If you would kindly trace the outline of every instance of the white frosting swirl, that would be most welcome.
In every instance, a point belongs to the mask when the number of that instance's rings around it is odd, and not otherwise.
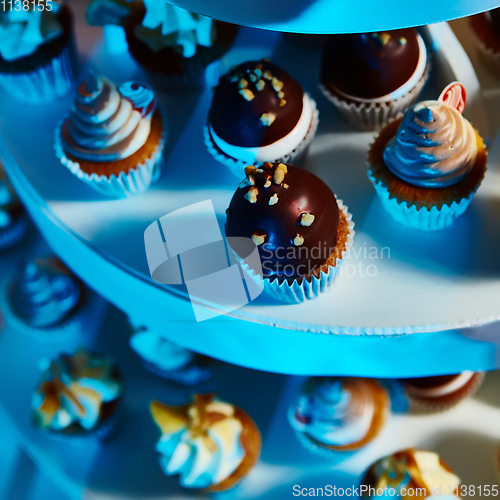
[[[49,366],[42,375],[42,380],[32,399],[32,410],[35,421],[44,428],[56,431],[64,430],[74,424],[78,424],[85,430],[91,430],[100,423],[100,414],[103,404],[113,401],[119,398],[122,392],[122,382],[116,378],[111,360],[104,356],[93,354],[81,350],[71,357],[63,355],[52,361]]]
[[[235,417],[235,410],[234,406],[206,396],[197,395],[193,404],[187,407],[170,407],[154,401],[151,408],[154,419],[162,431],[162,435],[156,447],[157,451],[161,454],[160,465],[166,475],[179,474],[181,486],[192,488],[206,488],[220,483],[230,476],[241,464],[245,456],[240,437],[243,429],[241,421]]]
[[[36,52],[38,47],[62,35],[63,29],[58,20],[57,15],[60,10],[60,4],[58,0],[54,0],[50,3],[52,10],[47,10],[48,3],[43,11],[34,6],[32,1],[29,2],[29,10],[7,10],[9,6],[0,10],[0,54],[3,59],[7,61],[13,61],[30,55]]]
[[[291,406],[288,417],[291,425],[298,432],[304,433],[316,441],[329,446],[341,446],[355,443],[362,440],[369,432],[375,413],[375,402],[371,392],[362,379],[350,378],[325,378],[306,385],[297,402]]]
[[[168,3],[164,0],[145,0],[146,14],[141,25],[136,26],[134,32],[137,38],[147,44],[153,52],[157,52],[166,47],[172,47],[184,57],[189,58],[194,56],[198,45],[208,47],[212,46],[212,32],[213,24],[212,19],[201,15],[192,13],[184,9]]]
[[[61,130],[63,150],[78,159],[96,162],[104,162],[121,160],[130,156],[140,149],[146,142],[149,136],[151,128],[151,117],[155,110],[156,100],[154,92],[145,84],[133,83],[121,86],[125,94],[120,93],[114,84],[104,77],[98,77],[92,74],[78,88],[73,107]],[[151,98],[149,105],[145,102]],[[146,108],[149,113],[143,113]]]
[[[397,176],[406,182],[419,187],[434,188],[440,188],[455,184],[465,178],[475,165],[477,150],[476,134],[473,127],[461,114],[458,110],[438,101],[425,101],[415,105],[406,112],[396,135],[389,143],[384,152],[384,161],[387,167]]]
[[[164,370],[178,370],[184,368],[193,360],[194,354],[190,351],[169,341],[160,335],[150,330],[139,330],[133,334],[130,340],[130,347],[142,357],[149,362]]]

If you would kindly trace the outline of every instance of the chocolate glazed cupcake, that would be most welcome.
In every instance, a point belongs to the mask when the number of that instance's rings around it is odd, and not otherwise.
[[[373,33],[330,35],[323,51],[320,81],[320,87],[325,95],[344,115],[352,124],[363,130],[373,130],[380,129],[407,109],[415,102],[424,85],[428,79],[430,67],[428,53],[424,41],[415,28]]]
[[[448,410],[459,403],[463,400],[475,394],[481,386],[484,379],[484,373],[480,372],[465,371],[460,374],[418,378],[404,379],[400,381],[403,385],[403,389],[410,402],[412,409],[424,412],[436,412]]]
[[[154,78],[159,78],[158,83],[164,90],[181,92],[186,91],[201,90],[207,86],[206,70],[209,65],[222,58],[232,44],[237,32],[237,26],[196,14],[171,4],[154,0],[145,0],[144,16],[137,23],[127,22],[125,29],[129,51],[136,61],[150,72]]]
[[[246,62],[234,68],[220,79],[213,96],[205,130],[205,143],[209,151],[215,159],[229,168],[237,175],[241,175],[245,166],[249,165],[260,166],[267,162],[277,162],[294,163],[298,162],[315,135],[319,119],[319,114],[314,101],[291,76],[278,66],[266,60]]]
[[[226,212],[225,232],[227,237],[252,238],[258,248],[261,261],[265,292],[275,299],[287,302],[299,302],[316,297],[332,283],[352,243],[354,223],[344,204],[338,200],[326,184],[313,174],[297,167],[281,163],[275,164],[267,163],[261,168],[247,167],[245,171],[247,175],[235,193]],[[241,249],[232,248],[241,258],[247,257]]]
[[[474,38],[480,54],[487,67],[498,76],[500,76],[500,8],[491,10],[470,17],[470,25],[474,33]]]

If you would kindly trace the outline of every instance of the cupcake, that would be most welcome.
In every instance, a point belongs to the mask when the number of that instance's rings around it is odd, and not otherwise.
[[[164,90],[176,92],[199,90],[214,85],[217,80],[211,73],[213,69],[218,78],[217,64],[231,46],[237,32],[237,26],[219,21],[191,12],[162,0],[145,0],[141,2],[135,1],[128,4],[119,0],[94,0],[86,16],[91,24],[118,24],[124,28],[129,51],[133,58],[151,74],[158,82],[158,87]]]
[[[261,435],[255,423],[241,408],[219,400],[212,394],[199,394],[194,396],[193,403],[182,406],[169,406],[157,401],[151,402],[151,411],[153,419],[161,431],[161,437],[156,446],[156,450],[160,453],[160,466],[166,475],[179,474],[182,487],[200,489],[213,492],[229,490],[238,484],[251,470],[259,459],[261,444]]]
[[[451,408],[459,403],[466,398],[475,394],[479,389],[484,379],[484,374],[480,372],[465,371],[460,374],[418,378],[401,379],[403,390],[409,401],[412,408],[416,410],[432,412],[437,411],[443,411]]]
[[[17,273],[5,283],[2,295],[2,309],[6,317],[7,323],[11,323],[20,333],[27,334],[37,341],[46,342],[58,342],[67,340],[83,333],[83,321],[85,305],[85,292],[83,284],[57,259],[34,259],[23,262]]]
[[[297,163],[316,133],[319,115],[315,102],[289,74],[276,65],[266,60],[245,62],[234,68],[221,78],[214,92],[205,130],[205,142],[209,151],[216,160],[230,168],[237,175],[241,175],[245,166],[249,165],[260,166],[267,162],[282,162]]]
[[[325,95],[344,115],[355,126],[364,130],[372,130],[379,129],[408,109],[416,100],[428,78],[430,67],[428,53],[424,41],[415,28],[371,33],[340,34],[330,35],[323,49],[321,66],[320,87]]]
[[[126,82],[118,87],[106,78],[91,74],[88,78],[80,84],[71,110],[58,127],[56,131],[55,146],[56,155],[64,166],[88,185],[109,197],[121,198],[131,196],[145,191],[159,178],[165,138],[165,129],[154,91],[146,83]]]
[[[53,437],[76,438],[80,440],[96,440],[103,441],[109,437],[116,423],[117,411],[123,392],[123,386],[121,376],[110,359],[100,354],[87,352],[82,349],[71,356],[61,355],[46,364],[42,372],[40,382],[33,395],[31,408],[33,425],[47,432]]]
[[[0,164],[0,251],[4,249],[9,248],[17,244],[26,234],[28,223],[28,219],[22,206],[19,200],[7,179],[5,174]]]
[[[500,76],[500,8],[491,10],[470,17],[470,24],[475,36],[474,38],[480,54],[487,67]]]
[[[374,463],[365,474],[359,490],[362,497],[379,498],[407,498],[411,497],[430,498],[436,497],[445,498],[460,498],[460,480],[443,460],[435,452],[418,449],[408,449],[393,454]]]
[[[328,186],[312,173],[294,166],[282,163],[266,163],[260,168],[250,166],[245,169],[246,176],[235,193],[226,212],[225,234],[234,252],[241,258],[247,257],[236,243],[239,238],[252,239],[259,250],[262,269],[253,271],[261,273],[264,283],[264,294],[278,301],[299,302],[316,297],[331,284],[351,246],[354,233],[352,218],[343,202],[337,199]]]
[[[212,374],[207,358],[175,344],[171,342],[158,333],[143,327],[134,327],[132,335],[129,340],[130,347],[137,353],[146,369],[152,373],[161,377],[184,385],[191,386],[199,384],[206,381],[211,378]]]
[[[368,155],[368,174],[384,207],[394,219],[407,226],[429,231],[442,229],[452,224],[454,220],[465,212],[483,179],[486,170],[487,154],[483,140],[475,129],[461,113],[465,105],[465,89],[457,82],[446,87],[438,101],[425,101],[412,106],[403,117],[392,122],[382,129],[372,145]]]
[[[47,104],[65,95],[72,89],[74,82],[75,51],[72,36],[72,14],[67,4],[59,0],[42,0],[38,2],[13,2],[17,6],[21,5],[21,9],[12,8],[12,1],[9,10],[0,10],[0,86],[9,94],[20,101],[30,104]]]
[[[359,378],[348,378],[318,377],[309,379],[302,388],[298,397],[289,408],[288,419],[297,436],[303,445],[312,452],[329,455],[335,452],[355,451],[363,447],[377,437],[386,422],[389,411],[389,398],[387,392],[374,380]]]

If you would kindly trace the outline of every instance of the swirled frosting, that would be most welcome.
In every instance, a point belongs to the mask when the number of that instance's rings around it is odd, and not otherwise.
[[[33,418],[36,424],[43,428],[58,431],[66,429],[77,423],[83,430],[91,430],[100,423],[101,413],[104,404],[117,400],[122,395],[122,381],[118,378],[114,365],[110,359],[101,355],[80,350],[72,356],[61,355],[50,363],[47,369],[43,372],[40,384],[32,397],[32,408]]]
[[[246,454],[240,439],[243,428],[242,422],[235,415],[235,407],[217,399],[212,395],[196,395],[192,404],[179,407],[168,406],[156,401],[151,404],[152,417],[163,433],[155,449],[161,454],[160,465],[166,475],[179,474],[181,486],[192,488],[206,488],[224,481],[240,466]]]
[[[296,432],[304,433],[311,438],[323,444],[330,446],[343,446],[361,441],[368,433],[375,413],[375,402],[371,392],[362,379],[350,378],[325,378],[309,382],[304,388],[298,399],[290,408],[288,416],[291,425]]]
[[[459,497],[455,494],[460,484],[460,479],[444,464],[436,453],[430,451],[418,449],[408,449],[383,458],[371,466],[365,479],[364,484],[380,491],[394,489],[386,495],[374,495],[370,498],[390,497],[397,499],[408,498],[407,492],[412,489],[421,488],[421,498],[455,499]]]
[[[398,177],[408,183],[419,187],[432,188],[440,188],[456,184],[466,177],[475,165],[477,150],[476,136],[472,125],[455,109],[438,101],[425,101],[415,105],[407,111],[395,137],[389,142],[384,152],[384,161],[387,167]]]
[[[29,1],[29,10],[25,11],[22,7],[18,12],[14,9],[4,8],[0,10],[0,55],[6,61],[13,61],[33,54],[41,45],[49,42],[58,37],[63,33],[63,29],[57,18],[61,6],[58,0],[53,0],[50,4],[53,10],[39,10],[34,6],[34,2]]]
[[[213,24],[212,19],[198,14],[193,13],[164,1],[152,0],[144,0],[146,12],[141,25],[136,26],[134,32],[136,37],[147,45],[154,52],[158,52],[164,48],[171,47],[184,57],[189,58],[194,56],[198,46],[210,47],[212,43],[212,34]]]
[[[12,308],[15,314],[27,324],[33,327],[40,328],[50,327],[63,322],[76,308],[80,302],[83,290],[80,282],[68,272],[49,261],[40,260],[26,261],[22,266],[20,274],[16,276],[12,286],[10,298]]]
[[[156,108],[156,96],[150,87],[145,84],[136,82],[128,82],[119,88],[105,77],[101,77],[91,74],[79,87],[70,113],[62,126],[61,133],[62,145],[65,152],[78,159],[95,162],[107,162],[121,160],[130,156],[139,150],[146,142],[149,136],[151,127],[151,118]]]
[[[193,361],[194,354],[190,351],[169,341],[157,333],[150,330],[142,329],[135,332],[130,339],[130,345],[138,354],[149,362],[157,366],[163,370],[178,370],[183,368]]]

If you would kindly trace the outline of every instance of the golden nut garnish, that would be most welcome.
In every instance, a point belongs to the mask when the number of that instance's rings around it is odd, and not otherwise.
[[[305,213],[301,215],[300,225],[308,227],[309,226],[311,226],[315,219],[315,215],[309,213]]]
[[[276,193],[271,197],[270,197],[269,201],[269,205],[272,206],[278,203],[279,200],[277,195]]]
[[[260,120],[261,124],[265,126],[269,126],[275,121],[276,117],[276,115],[272,113],[268,112],[269,113],[263,113],[260,118]]]
[[[287,101],[285,99],[281,99],[280,102],[280,107],[281,107],[285,106]]]
[[[282,81],[279,80],[275,77],[273,77],[271,81],[271,83],[273,87],[276,92],[280,92],[282,90],[283,86],[284,85]]]
[[[276,168],[274,174],[274,182],[279,185],[283,182],[284,179],[287,172],[287,167],[284,163],[280,163]]]
[[[265,234],[261,234],[253,233],[252,235],[252,239],[254,243],[258,246],[264,243],[265,241],[266,236]]]
[[[247,87],[248,86],[248,82],[244,79],[240,79],[238,85],[239,89],[243,89]]]
[[[265,86],[265,82],[263,80],[259,80],[256,84],[256,87],[258,91],[262,91],[263,90]]]
[[[252,91],[246,88],[242,89],[238,92],[248,101],[249,101],[253,100],[255,96],[254,95]]]
[[[304,242],[304,238],[301,236],[297,234],[294,238],[293,241],[294,245],[297,246],[301,246]]]
[[[251,203],[256,203],[257,201],[258,189],[255,187],[250,187],[248,191],[245,195],[245,198]]]
[[[249,166],[246,166],[244,172],[245,170],[245,175],[248,175],[246,176],[253,174],[258,170],[257,167],[251,165],[247,165]]]

